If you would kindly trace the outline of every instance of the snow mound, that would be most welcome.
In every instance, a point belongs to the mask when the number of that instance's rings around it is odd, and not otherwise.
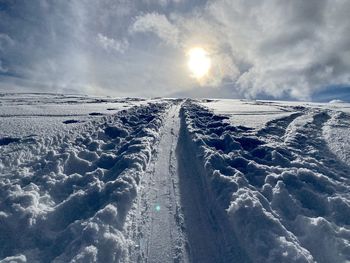
[[[264,128],[256,131],[243,129],[227,122],[226,117],[216,115],[204,107],[193,101],[188,101],[184,104],[181,114],[183,124],[192,147],[196,153],[195,159],[199,160],[204,170],[203,179],[208,196],[212,196],[213,201],[226,217],[232,229],[231,235],[236,236],[240,246],[246,253],[252,262],[346,262],[350,260],[349,242],[350,238],[350,194],[349,167],[331,152],[322,136],[322,128],[331,118],[330,110],[300,108],[297,113],[268,122]]]
[[[343,100],[335,99],[328,102],[331,104],[334,104],[345,103]]]
[[[338,111],[336,112],[332,112],[331,117],[328,122],[324,125],[323,130],[323,136],[324,136],[329,148],[334,152],[337,157],[350,166],[350,138],[349,134],[350,124],[350,113],[347,113]]]
[[[127,242],[122,233],[125,217],[137,194],[138,183],[150,160],[153,150],[159,139],[159,132],[162,125],[167,104],[163,103],[151,103],[145,106],[132,108],[87,124],[83,128],[71,132],[63,136],[59,135],[43,140],[37,139],[29,145],[27,150],[17,150],[10,145],[11,139],[2,140],[3,147],[0,159],[0,259],[5,262],[117,262],[126,257]]]

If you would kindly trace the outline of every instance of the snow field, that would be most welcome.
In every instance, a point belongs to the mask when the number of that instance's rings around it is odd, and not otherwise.
[[[127,105],[123,111],[118,105],[109,114],[83,109],[84,114],[91,112],[91,120],[79,115],[63,117],[67,123],[60,122],[59,132],[46,132],[33,135],[19,131],[19,136],[11,136],[11,128],[3,129],[5,136],[0,137],[0,262],[199,262],[203,263],[242,262],[350,262],[350,235],[349,114],[343,105],[327,105],[273,102],[170,100],[161,99],[139,102],[122,98],[118,103],[134,103],[138,106]],[[28,108],[28,118],[33,113],[50,127],[49,119],[58,116],[39,116],[38,104],[57,112],[68,104],[98,102],[100,98],[28,95],[3,96],[0,101],[6,108],[4,115],[13,115],[15,127],[16,121],[23,122],[10,109],[12,103],[22,107],[22,116]],[[106,109],[105,102],[118,102],[107,98],[93,107]],[[33,123],[33,131],[38,129]]]
[[[50,143],[40,145],[40,140],[33,143],[25,154],[29,155],[18,161],[13,160],[21,155],[20,151],[9,151],[10,158],[1,155],[0,208],[0,257],[5,262],[15,261],[22,262],[116,262],[127,255],[127,243],[122,232],[125,217],[136,196],[138,183],[149,162],[153,150],[159,139],[159,129],[162,125],[167,105],[163,103],[155,104],[151,103],[145,106],[135,107],[104,118],[88,125],[83,129],[58,138],[53,137]],[[13,149],[11,145],[2,147]],[[34,151],[41,147],[46,149]]]
[[[142,105],[147,103],[145,99],[129,98],[91,97],[79,95],[41,94],[16,94],[0,93],[0,138],[7,137],[11,139],[21,140],[27,138],[36,139],[63,132],[66,133],[73,128],[76,128],[101,117],[114,114],[120,110],[127,109],[135,105]]]
[[[252,128],[260,129],[264,127],[267,122],[269,121],[289,115],[291,111],[294,111],[293,106],[285,103],[282,104],[277,102],[246,100],[240,100],[222,99],[220,100],[210,99],[200,101],[200,105],[210,108],[214,113],[218,115],[222,115],[228,117],[227,121],[228,121],[235,126],[246,126]]]
[[[204,166],[208,193],[212,193],[217,205],[226,216],[233,230],[231,234],[236,236],[240,245],[246,252],[251,262],[347,262],[350,258],[349,242],[350,238],[349,217],[350,212],[349,193],[349,168],[330,151],[322,136],[322,128],[330,118],[329,110],[300,108],[299,112],[268,122],[264,128],[257,130],[231,125],[225,116],[216,115],[206,108],[194,102],[187,102],[183,108],[182,117],[186,123],[187,135],[191,138],[193,148]]]

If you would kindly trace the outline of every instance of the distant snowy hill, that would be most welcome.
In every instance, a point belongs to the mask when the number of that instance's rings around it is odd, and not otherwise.
[[[350,104],[337,101],[330,103],[309,103],[223,99],[148,99],[95,97],[53,94],[4,94],[0,95],[0,262],[279,262],[350,262]]]

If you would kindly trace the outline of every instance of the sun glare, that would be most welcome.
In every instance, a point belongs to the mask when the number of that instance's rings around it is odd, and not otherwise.
[[[194,47],[189,50],[187,54],[188,58],[188,67],[190,71],[192,76],[197,79],[200,79],[207,75],[211,67],[211,60],[207,51],[204,49],[200,47]]]

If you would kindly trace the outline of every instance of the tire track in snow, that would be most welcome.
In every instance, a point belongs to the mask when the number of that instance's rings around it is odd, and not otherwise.
[[[133,208],[126,221],[125,232],[131,242],[129,249],[129,262],[188,262],[186,250],[186,238],[183,229],[183,222],[180,204],[177,169],[177,160],[175,154],[175,149],[178,140],[180,124],[179,115],[180,105],[173,105],[170,109],[162,130],[157,152],[155,157],[140,184],[139,194]]]

